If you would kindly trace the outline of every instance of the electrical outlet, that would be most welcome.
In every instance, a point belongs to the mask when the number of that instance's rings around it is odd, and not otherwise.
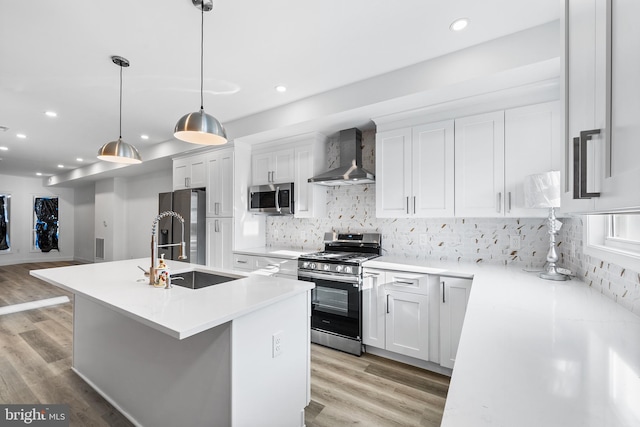
[[[519,235],[510,235],[509,238],[509,245],[510,249],[515,250],[519,250],[521,247],[521,240]]]
[[[272,336],[272,359],[281,355],[283,351],[283,333],[284,332],[280,331],[275,333]]]
[[[306,232],[302,231],[301,233],[300,231],[300,239],[304,241],[305,241],[307,237],[306,236]]]
[[[428,235],[425,233],[421,233],[419,237],[419,243],[421,246],[425,246],[428,245]]]

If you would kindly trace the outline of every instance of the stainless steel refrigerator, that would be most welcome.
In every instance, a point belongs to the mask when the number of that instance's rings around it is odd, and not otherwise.
[[[166,211],[174,211],[182,215],[185,221],[184,236],[186,247],[187,262],[204,265],[206,264],[206,193],[204,189],[186,189],[172,192],[159,194],[159,213]],[[181,225],[178,219],[171,217],[160,219],[158,230],[158,244],[163,245],[169,243],[181,243]],[[165,259],[177,260],[179,253],[179,246],[166,248],[159,248],[159,255],[165,253]]]

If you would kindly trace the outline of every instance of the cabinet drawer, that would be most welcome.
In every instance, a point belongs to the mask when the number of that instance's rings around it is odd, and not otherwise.
[[[235,269],[248,271],[252,271],[256,268],[255,265],[256,263],[254,257],[248,255],[238,254],[234,254],[233,259],[233,268]]]
[[[260,257],[256,259],[256,263],[255,267],[266,272],[271,272],[275,274],[284,275],[297,276],[297,259],[287,259],[271,257]]]
[[[388,271],[387,270],[386,278],[385,289],[424,295],[428,295],[429,275],[424,274]]]

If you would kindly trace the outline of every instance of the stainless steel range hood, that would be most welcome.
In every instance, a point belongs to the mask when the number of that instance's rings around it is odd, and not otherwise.
[[[366,184],[375,183],[375,177],[372,173],[361,167],[362,161],[362,149],[361,147],[362,135],[360,130],[356,128],[349,129],[340,131],[339,137],[340,151],[340,167],[328,171],[308,179],[308,182],[317,184],[330,186],[341,185]]]

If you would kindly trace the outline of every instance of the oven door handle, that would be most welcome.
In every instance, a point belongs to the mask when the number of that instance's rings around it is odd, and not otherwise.
[[[308,278],[315,279],[330,280],[340,282],[358,284],[361,279],[357,276],[337,276],[328,274],[312,272],[298,272],[298,278]]]

